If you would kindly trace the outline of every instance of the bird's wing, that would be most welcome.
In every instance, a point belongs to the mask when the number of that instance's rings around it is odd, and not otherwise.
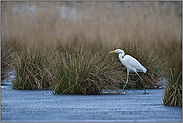
[[[144,72],[145,73],[147,71],[146,68],[141,65],[136,59],[129,55],[125,55],[124,58],[125,60],[129,65],[137,70],[137,72]]]

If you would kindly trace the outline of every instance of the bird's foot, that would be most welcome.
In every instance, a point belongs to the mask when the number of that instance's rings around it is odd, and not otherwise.
[[[122,95],[126,94],[125,93],[125,91],[123,90],[119,93]]]
[[[144,93],[142,94],[150,94],[146,92]]]

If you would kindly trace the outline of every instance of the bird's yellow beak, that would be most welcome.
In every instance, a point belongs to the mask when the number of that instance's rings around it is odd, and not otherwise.
[[[111,51],[108,53],[115,53],[117,51],[113,50],[115,51]]]

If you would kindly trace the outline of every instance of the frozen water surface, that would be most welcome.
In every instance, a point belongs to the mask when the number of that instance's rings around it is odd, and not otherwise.
[[[55,95],[50,92],[52,91],[46,91],[12,90],[10,85],[2,85],[1,88],[1,121],[4,122],[159,122],[182,122],[182,107],[174,107],[164,106],[162,101],[163,97],[163,89],[147,89],[148,94],[144,95],[142,90],[126,90],[126,93],[122,95]]]

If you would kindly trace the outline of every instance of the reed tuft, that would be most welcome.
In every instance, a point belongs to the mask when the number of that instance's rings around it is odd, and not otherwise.
[[[22,51],[16,53],[16,55],[14,55],[14,69],[15,77],[17,77],[13,81],[12,87],[15,89],[32,90],[38,89],[38,90],[47,88],[49,85],[49,83],[47,79],[47,75],[44,69],[45,69],[46,63],[46,57],[42,54],[40,49],[30,49],[26,48],[28,49],[22,49]]]
[[[163,98],[164,105],[173,106],[182,106],[182,46],[182,42],[172,41],[170,45],[164,45],[164,46],[167,50],[166,54],[167,60],[166,73],[167,79],[167,85],[164,92],[164,100]]]
[[[54,50],[54,52],[52,58],[52,66],[51,71],[53,71],[51,75],[52,77],[52,85],[53,83],[52,90],[57,94],[99,94],[100,91],[104,90],[108,90],[110,89],[115,90],[119,89],[120,84],[119,84],[123,79],[123,75],[122,71],[117,71],[116,69],[116,65],[118,64],[113,64],[113,60],[111,60],[109,55],[101,51],[97,53],[92,54],[91,50],[87,51],[83,51],[82,49],[78,49],[73,52],[66,51],[61,49],[62,50]]]

